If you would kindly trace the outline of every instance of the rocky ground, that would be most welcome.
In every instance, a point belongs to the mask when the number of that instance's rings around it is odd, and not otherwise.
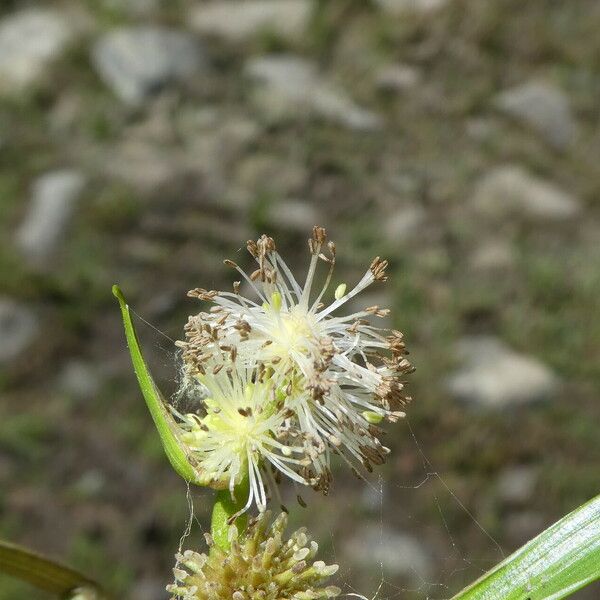
[[[502,557],[497,544],[507,553],[564,513],[598,492],[600,361],[600,209],[600,112],[600,6],[596,0],[557,2],[550,0],[262,0],[228,1],[97,0],[38,3],[10,0],[0,7],[0,526],[2,536],[61,557],[102,579],[122,598],[160,600],[188,511],[184,487],[166,464],[132,376],[111,284],[119,281],[136,311],[167,336],[180,338],[186,315],[197,308],[184,295],[189,288],[230,286],[231,277],[220,261],[228,256],[244,263],[243,241],[263,231],[274,233],[292,262],[305,269],[305,237],[314,223],[326,226],[337,243],[340,281],[355,281],[374,254],[386,255],[393,266],[390,281],[363,301],[392,306],[394,325],[406,332],[415,366],[409,422],[390,429],[391,460],[371,487],[358,485],[341,471],[327,503],[308,493],[309,511],[290,505],[294,523],[309,522],[326,555],[341,561],[341,587],[372,596],[383,579],[382,597],[444,598]],[[166,390],[175,388],[172,341],[139,320],[138,325],[149,360]],[[22,588],[0,578],[0,600],[18,597]],[[205,525],[208,501],[198,492],[195,513]]]

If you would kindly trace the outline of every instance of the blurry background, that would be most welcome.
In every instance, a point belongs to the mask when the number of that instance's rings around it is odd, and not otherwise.
[[[375,254],[391,260],[391,279],[360,302],[393,307],[393,325],[405,332],[415,365],[409,421],[388,428],[392,457],[366,487],[341,468],[328,500],[303,491],[309,510],[297,506],[293,489],[285,494],[294,524],[308,523],[327,558],[341,562],[340,585],[371,597],[382,582],[381,598],[445,598],[503,557],[536,532],[598,492],[600,359],[600,212],[600,4],[595,0],[330,0],[262,0],[194,2],[183,0],[98,0],[51,2],[2,1],[0,18],[0,536],[62,558],[106,582],[119,597],[149,600],[165,598],[174,554],[188,515],[184,484],[168,467],[133,376],[111,284],[119,282],[136,312],[170,338],[181,338],[185,317],[199,307],[184,294],[192,287],[228,288],[234,276],[221,265],[226,256],[248,266],[243,242],[265,231],[275,236],[287,259],[303,274],[308,258],[305,241],[313,224],[325,225],[338,247],[337,281],[356,282]],[[148,360],[166,392],[175,390],[174,347],[169,339],[137,320]],[[37,596],[0,575],[0,599]],[[209,502],[206,491],[194,491],[197,518],[206,525]],[[187,545],[202,547],[198,526]]]

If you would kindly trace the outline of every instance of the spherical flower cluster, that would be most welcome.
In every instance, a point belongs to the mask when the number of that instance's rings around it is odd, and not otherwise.
[[[242,364],[231,362],[231,354],[227,357],[212,356],[203,362],[204,372],[200,377],[203,388],[202,414],[193,413],[181,414],[175,408],[171,409],[178,418],[179,438],[185,445],[192,458],[200,483],[219,489],[229,489],[233,495],[235,486],[248,476],[249,494],[244,511],[255,501],[260,510],[266,509],[267,497],[262,473],[267,465],[300,483],[305,483],[296,470],[307,463],[303,447],[289,441],[289,431],[285,424],[285,410],[282,394],[274,378],[263,365]]]
[[[234,282],[233,293],[193,289],[188,295],[213,304],[209,310],[190,317],[185,329],[186,340],[178,343],[182,350],[185,375],[206,387],[205,416],[180,415],[186,439],[211,485],[234,487],[244,471],[250,475],[250,495],[262,509],[266,500],[261,472],[266,466],[326,493],[331,480],[330,455],[339,454],[355,470],[360,464],[368,471],[384,461],[389,450],[381,444],[379,423],[384,420],[393,422],[404,416],[403,408],[409,399],[404,393],[404,376],[412,370],[400,331],[377,328],[370,319],[385,316],[390,312],[375,305],[343,315],[339,309],[373,283],[386,281],[387,262],[377,257],[355,287],[348,291],[343,284],[330,292],[337,251],[323,228],[315,227],[309,242],[311,260],[305,281],[301,286],[277,251],[274,239],[264,236],[247,244],[248,251],[257,262],[257,269],[248,276],[235,262],[224,261],[238,271],[256,298],[248,298],[241,294],[241,282]],[[324,284],[317,293],[312,290],[319,263],[328,266]]]
[[[287,515],[283,512],[268,529],[269,513],[263,513],[249,525],[245,533],[240,536],[235,525],[230,528],[230,550],[224,550],[213,544],[210,535],[206,535],[210,550],[207,555],[188,550],[176,556],[177,563],[174,569],[175,583],[167,586],[167,591],[173,594],[173,600],[323,600],[336,597],[341,593],[338,587],[323,585],[326,580],[338,570],[337,565],[327,565],[321,561],[313,561],[318,549],[316,542],[311,541],[304,528],[297,531],[284,542],[283,533],[287,524]]]

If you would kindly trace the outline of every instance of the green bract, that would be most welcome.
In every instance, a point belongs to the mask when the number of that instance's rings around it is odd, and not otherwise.
[[[120,305],[125,331],[128,346],[134,369],[141,391],[157,429],[166,455],[176,472],[188,482],[200,485],[206,484],[195,465],[193,458],[180,438],[179,428],[173,416],[168,409],[160,391],[156,385],[147,367],[139,345],[135,329],[133,325],[128,305],[123,294],[118,286],[114,285],[112,290]]]

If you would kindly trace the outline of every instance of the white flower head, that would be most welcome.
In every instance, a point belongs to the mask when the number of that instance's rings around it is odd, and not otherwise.
[[[258,360],[268,367],[282,387],[285,423],[289,436],[301,445],[310,462],[298,470],[305,483],[327,492],[330,480],[330,453],[341,454],[352,466],[360,464],[370,471],[374,465],[383,463],[389,450],[378,441],[381,430],[377,426],[382,420],[395,421],[404,415],[402,409],[409,400],[404,394],[402,377],[413,369],[406,356],[402,333],[398,331],[381,329],[372,324],[370,319],[385,316],[390,312],[375,305],[349,314],[340,314],[344,305],[376,281],[386,281],[387,261],[376,258],[356,285],[348,291],[344,284],[329,292],[336,259],[336,249],[323,228],[315,227],[309,240],[310,262],[306,280],[300,285],[278,252],[274,240],[264,235],[258,241],[249,241],[246,247],[257,263],[257,269],[248,275],[233,261],[224,261],[237,270],[256,295],[253,300],[240,293],[240,282],[234,283],[233,292],[208,291],[200,288],[190,291],[189,295],[214,304],[209,311],[190,317],[186,327],[186,341],[182,343],[184,364],[190,373],[202,372],[206,361],[224,349],[230,351],[240,365],[250,365]],[[320,291],[312,290],[319,263],[327,265],[325,281]]]
[[[180,430],[179,437],[184,444],[203,484],[219,489],[229,489],[233,496],[235,487],[248,477],[249,493],[245,507],[240,512],[247,510],[254,503],[263,512],[267,506],[267,492],[264,477],[268,473],[270,483],[272,471],[281,473],[301,483],[307,483],[298,473],[308,463],[303,446],[290,442],[285,420],[289,410],[285,408],[281,391],[281,385],[273,371],[259,362],[247,361],[243,364],[232,359],[232,351],[228,350],[220,355],[216,353],[204,361],[197,372],[197,381],[205,388],[199,409],[192,413],[182,413],[171,407],[177,419]]]

